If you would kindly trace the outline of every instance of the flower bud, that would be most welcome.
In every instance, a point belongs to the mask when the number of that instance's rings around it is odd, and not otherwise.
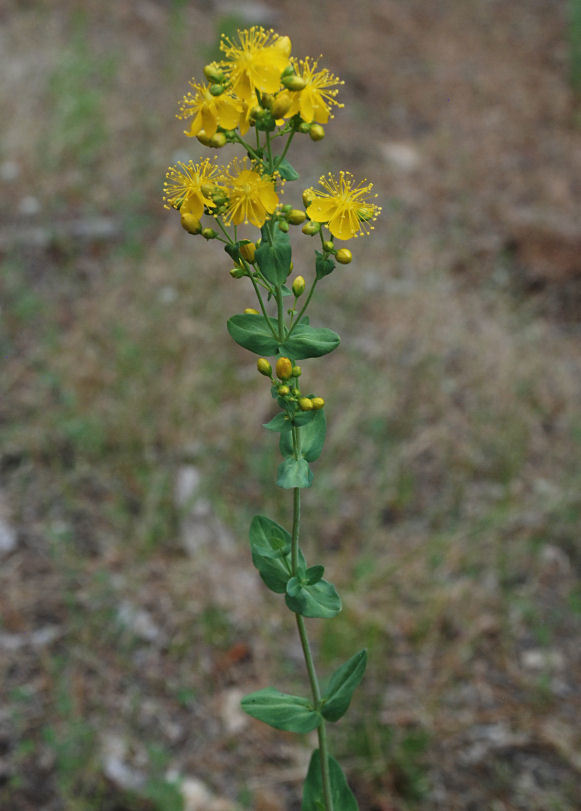
[[[261,102],[263,106],[267,109],[271,110],[274,100],[274,96],[269,93],[263,93],[261,96]]]
[[[209,139],[209,146],[216,148],[221,148],[226,144],[227,140],[225,133],[221,132],[217,132]]]
[[[200,234],[202,230],[202,227],[200,222],[193,214],[184,212],[180,212],[181,225],[184,230],[193,235]]]
[[[209,146],[210,142],[210,137],[206,134],[205,130],[201,129],[197,134],[196,137],[200,143],[201,143],[206,146]]]
[[[303,191],[302,196],[304,206],[307,208],[313,200],[315,196],[313,189],[307,189]]]
[[[284,86],[289,90],[298,92],[305,88],[307,83],[304,79],[299,76],[295,75],[291,75],[282,77],[281,81]]]
[[[314,410],[319,410],[323,408],[325,404],[325,402],[323,398],[319,397],[316,397],[312,399],[312,405]]]
[[[254,126],[261,115],[263,111],[259,106],[254,106],[250,111],[248,119],[251,126]]]
[[[279,357],[276,363],[275,369],[277,377],[282,380],[288,380],[292,375],[292,364],[291,360],[287,357]]]
[[[311,127],[310,123],[306,122],[303,121],[298,127],[298,131],[304,134],[306,134],[310,132],[310,127]]]
[[[255,258],[256,247],[253,242],[244,242],[239,247],[240,256],[248,262],[253,263]]]
[[[210,92],[212,96],[217,96],[221,95],[224,91],[225,89],[224,85],[215,83],[217,84],[211,84],[210,87]]]
[[[275,119],[280,119],[284,117],[290,108],[292,101],[290,94],[283,92],[275,99],[271,108],[271,113]]]
[[[313,409],[313,401],[309,398],[304,397],[300,398],[298,403],[299,407],[302,411],[309,411]]]
[[[293,66],[289,64],[284,70],[281,75],[281,80],[286,77],[292,75],[294,75],[294,70]]]
[[[245,308],[244,310],[244,314],[254,314],[259,315],[259,311],[254,308]]]
[[[301,296],[305,289],[305,280],[303,276],[299,274],[294,280],[292,284],[292,290],[295,297],[297,298]]]
[[[334,253],[335,250],[333,241],[328,240],[323,242],[323,248],[326,252],[330,253]]]
[[[312,236],[317,233],[321,230],[321,224],[313,221],[309,221],[303,226],[302,231],[304,234]]]
[[[269,377],[272,375],[272,368],[270,363],[267,359],[262,357],[257,360],[257,370],[263,375]]]
[[[285,220],[280,220],[278,224],[279,230],[283,232],[283,233],[287,233],[289,230],[289,225],[287,221]]]
[[[281,396],[285,396],[289,394],[290,394],[290,388],[286,385],[280,385],[277,390],[278,394]]]
[[[302,372],[302,368],[300,366],[296,365],[292,367],[292,375],[293,377],[297,377],[301,376]]]
[[[297,225],[301,224],[305,221],[306,217],[306,213],[304,211],[297,209],[292,209],[287,216],[287,220],[290,224]]]
[[[290,38],[287,36],[279,36],[273,44],[273,47],[287,58],[290,57],[292,46]]]
[[[211,228],[207,227],[202,229],[201,233],[203,237],[207,240],[211,240],[217,238],[217,233]]]
[[[248,275],[246,271],[243,268],[236,266],[229,271],[232,278],[238,279]]]
[[[350,250],[345,248],[341,248],[343,249],[338,250],[336,254],[336,259],[339,263],[344,265],[349,264],[352,260],[352,254]]]
[[[312,141],[318,141],[322,140],[325,136],[325,131],[323,127],[319,124],[312,124],[309,129],[309,135]]]
[[[294,397],[298,397],[300,394],[300,389],[299,389],[296,387],[295,387],[291,389],[291,393]]]
[[[208,81],[213,82],[222,82],[225,77],[223,71],[214,63],[210,63],[204,67],[203,71],[205,76]]]
[[[286,214],[290,213],[293,209],[293,206],[290,204],[285,204],[281,207],[281,211]]]

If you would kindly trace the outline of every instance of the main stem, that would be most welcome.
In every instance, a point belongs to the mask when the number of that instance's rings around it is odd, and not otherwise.
[[[304,619],[300,614],[295,613],[296,621],[312,693],[314,706],[319,710],[321,702],[321,693],[313,658],[308,638]],[[328,757],[328,747],[325,723],[323,718],[317,730],[318,735],[322,782],[326,811],[333,811],[333,802],[332,798]],[[300,488],[293,488],[293,518],[291,556],[293,576],[297,576],[299,553],[300,511]],[[293,446],[296,457],[299,452],[298,428],[292,428]]]

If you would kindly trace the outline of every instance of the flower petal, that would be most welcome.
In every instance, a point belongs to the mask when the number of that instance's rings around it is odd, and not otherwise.
[[[327,198],[315,197],[308,207],[307,212],[310,219],[316,222],[326,223],[337,213],[337,203],[331,198]]]

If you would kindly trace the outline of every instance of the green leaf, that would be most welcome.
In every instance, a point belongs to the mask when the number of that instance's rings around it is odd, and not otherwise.
[[[291,547],[291,536],[288,531],[278,524],[267,517],[262,515],[255,515],[252,520],[249,531],[250,543],[252,551],[264,557],[279,558],[288,553]]]
[[[277,287],[283,285],[290,271],[291,258],[292,254],[289,236],[275,227],[272,242],[268,229],[264,225],[261,230],[262,236],[262,242],[256,251],[255,258],[261,272],[267,280]]]
[[[266,320],[262,315],[250,314],[238,314],[231,317],[227,323],[227,329],[233,340],[243,347],[259,355],[272,356],[278,351],[278,341],[274,338]],[[268,320],[276,333],[278,326],[275,319],[269,318]]]
[[[308,699],[280,692],[274,688],[268,687],[248,695],[241,700],[241,707],[245,712],[255,718],[264,722],[277,729],[304,734],[313,730],[319,726],[322,720],[321,716],[314,708],[312,704]]]
[[[324,811],[326,804],[324,798],[320,753],[318,749],[312,754],[306,779],[304,784],[301,811]],[[358,811],[358,804],[338,763],[332,756],[328,756],[332,800],[334,811]]]
[[[310,462],[315,461],[320,455],[324,444],[326,433],[326,421],[324,410],[318,410],[309,412],[300,412],[295,416],[295,420],[303,414],[308,414],[312,417],[304,424],[299,428],[300,456]],[[289,457],[293,455],[292,434],[290,433],[281,434],[279,445],[281,453],[284,457]]]
[[[293,577],[287,581],[286,595],[285,600],[288,608],[292,611],[306,617],[317,618],[331,618],[337,615],[341,610],[341,599],[334,586],[323,578],[312,584],[305,584],[304,580]]]
[[[324,572],[324,565],[315,565],[308,568],[305,573],[305,580],[307,585],[312,585],[318,582],[322,579]]]
[[[263,424],[263,427],[270,431],[279,432],[284,432],[291,431],[292,423],[285,411],[278,414],[267,423]]]
[[[253,564],[259,572],[261,578],[267,587],[274,592],[280,594],[285,593],[288,581],[291,576],[291,568],[290,553],[280,558],[274,558],[270,556],[265,556],[252,550],[252,558]]]
[[[315,419],[319,412],[315,410],[309,411],[299,411],[294,415],[293,420],[294,424],[299,427],[305,425]]]
[[[323,254],[319,251],[315,251],[316,255],[316,278],[319,280],[325,276],[330,274],[334,270],[335,266],[333,260],[328,257],[325,258]]]
[[[277,165],[276,167],[282,178],[289,181],[293,181],[299,179],[299,174],[285,157]]]
[[[339,720],[347,711],[354,691],[363,678],[367,662],[367,652],[364,648],[356,654],[334,672],[331,678],[323,696],[322,713],[325,719],[333,722]]]
[[[309,467],[308,462],[304,459],[297,459],[291,457],[283,460],[278,469],[277,476],[277,485],[285,489],[300,488],[307,488],[311,486],[313,478],[313,474]],[[281,433],[281,437],[287,435]]]
[[[227,252],[232,259],[234,263],[238,263],[240,258],[240,254],[239,250],[240,242],[232,244],[226,244],[224,247],[225,252]]]
[[[315,328],[301,322],[295,327],[290,336],[280,348],[281,353],[287,355],[296,360],[322,356],[331,352],[340,344],[340,337],[333,331],[327,328]]]

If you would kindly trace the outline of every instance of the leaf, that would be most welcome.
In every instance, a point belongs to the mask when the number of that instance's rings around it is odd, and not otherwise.
[[[252,520],[249,531],[250,543],[252,551],[264,557],[277,558],[281,557],[289,552],[291,547],[291,536],[288,531],[278,524],[267,517],[262,515],[255,515]]]
[[[295,422],[303,414],[309,414],[310,418],[307,423],[302,425],[299,430],[300,456],[310,462],[315,461],[320,455],[324,444],[326,433],[326,421],[324,410],[307,412],[299,412],[295,417]],[[291,433],[281,433],[279,445],[281,454],[286,457],[292,456],[294,452]]]
[[[301,322],[295,327],[290,336],[280,348],[281,353],[287,355],[296,360],[322,356],[331,352],[340,344],[340,337],[333,331],[327,328],[316,328]]]
[[[259,572],[261,578],[267,587],[274,592],[281,594],[286,592],[287,583],[291,576],[291,568],[290,553],[280,558],[262,555],[258,552],[252,551],[252,558],[253,564]]]
[[[304,784],[301,811],[324,811],[326,804],[324,798],[320,753],[318,749],[312,754],[306,779]],[[329,754],[328,759],[332,801],[334,811],[358,811],[358,804],[337,761]]]
[[[271,686],[248,695],[242,699],[241,706],[244,711],[251,716],[277,729],[304,734],[313,730],[319,726],[322,720],[321,716],[314,708],[312,704],[308,699],[281,692]]]
[[[239,250],[240,244],[239,242],[232,244],[226,244],[224,247],[225,252],[227,252],[232,259],[234,263],[238,263],[240,258],[240,254]]]
[[[315,419],[319,412],[315,410],[310,411],[304,411],[306,412],[299,411],[293,416],[293,421],[296,426],[301,426],[305,425]]]
[[[277,164],[276,168],[283,179],[290,181],[296,180],[300,177],[298,173],[286,158],[284,158]]]
[[[335,264],[331,258],[327,257],[325,258],[323,254],[319,251],[315,251],[316,255],[316,276],[317,280],[321,279],[325,276],[330,274],[335,268]]]
[[[268,422],[262,425],[265,429],[276,432],[280,431],[283,432],[291,431],[292,427],[292,423],[286,412],[281,412],[274,417]]]
[[[325,719],[333,722],[339,720],[347,711],[354,691],[363,678],[367,662],[367,652],[364,648],[356,654],[334,672],[323,696],[322,713]]]
[[[228,319],[227,326],[228,331],[233,340],[243,347],[259,355],[273,356],[278,350],[278,342],[273,335],[264,316],[253,314],[237,314]],[[276,333],[278,326],[273,318],[268,319]]]
[[[322,579],[324,572],[324,565],[315,565],[308,568],[305,573],[305,580],[307,585],[312,585],[318,582]]]
[[[255,258],[261,272],[267,280],[277,287],[283,285],[290,271],[291,258],[292,254],[289,236],[278,229],[278,227],[274,229],[274,235],[272,241],[268,229],[264,225],[261,230],[262,236],[262,242],[256,251]]]
[[[287,593],[285,599],[288,608],[292,611],[306,617],[317,618],[331,618],[337,615],[341,610],[341,599],[334,586],[324,579],[309,585],[295,577],[288,580],[286,589]]]
[[[304,459],[297,459],[291,457],[283,460],[278,469],[277,476],[277,485],[285,489],[300,488],[306,488],[310,487],[313,479],[313,474],[309,467],[308,462]],[[287,435],[281,433],[281,437]]]

